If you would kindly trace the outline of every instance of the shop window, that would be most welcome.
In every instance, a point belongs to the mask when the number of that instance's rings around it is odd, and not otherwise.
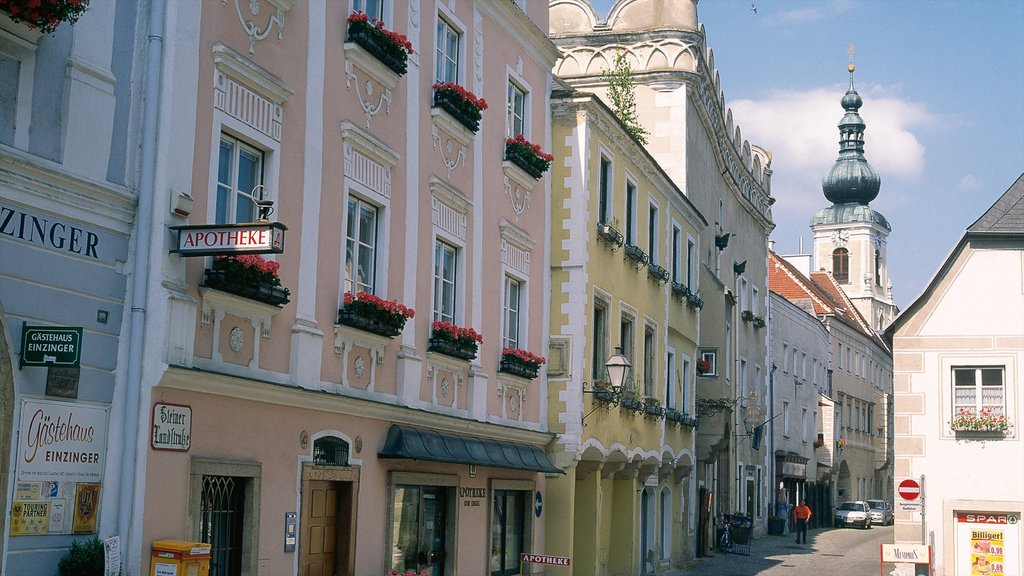
[[[491,576],[504,576],[520,574],[520,554],[527,551],[527,538],[531,509],[527,506],[531,499],[531,492],[518,490],[496,490],[492,495],[490,572]]]
[[[454,532],[449,519],[454,517],[450,507],[454,501],[451,488],[445,486],[413,485],[398,484],[392,488],[392,500],[393,514],[390,533],[391,542],[390,569],[403,573],[408,570],[440,576],[447,573],[448,552],[453,549],[450,540]]]

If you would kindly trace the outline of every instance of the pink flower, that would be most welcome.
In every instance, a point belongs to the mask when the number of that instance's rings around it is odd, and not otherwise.
[[[514,348],[506,348],[508,347],[502,349],[502,356],[514,357],[526,362],[532,363],[539,367],[547,361],[543,356],[536,355],[524,349]]]

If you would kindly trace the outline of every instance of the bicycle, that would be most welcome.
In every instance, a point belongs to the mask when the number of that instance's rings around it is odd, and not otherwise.
[[[733,546],[733,542],[731,534],[732,528],[732,521],[730,516],[726,515],[724,517],[722,536],[721,534],[719,545],[719,550],[724,553],[728,553],[732,551]]]

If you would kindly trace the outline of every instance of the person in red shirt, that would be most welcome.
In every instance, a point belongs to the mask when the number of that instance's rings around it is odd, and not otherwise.
[[[811,510],[806,504],[806,500],[801,500],[799,505],[793,509],[793,513],[796,520],[796,529],[797,535],[796,542],[801,544],[801,536],[802,538],[802,543],[806,544],[807,538],[807,530],[808,522],[812,514]]]

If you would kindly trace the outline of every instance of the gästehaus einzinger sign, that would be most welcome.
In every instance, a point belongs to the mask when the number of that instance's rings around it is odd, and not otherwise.
[[[204,225],[188,226],[175,226],[170,228],[178,233],[177,247],[170,252],[186,256],[203,256],[237,254],[284,253],[284,233],[286,226],[278,222],[258,222],[252,223]]]
[[[22,335],[22,343],[19,367],[30,366],[49,366],[76,367],[80,365],[83,327],[75,327],[28,326],[24,325]]]

